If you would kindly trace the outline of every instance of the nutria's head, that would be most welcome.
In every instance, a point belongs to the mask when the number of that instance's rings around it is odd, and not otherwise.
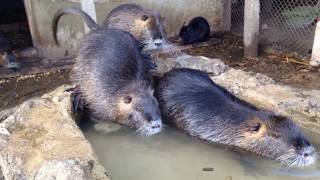
[[[118,123],[128,126],[135,129],[142,134],[148,136],[155,134],[161,131],[162,127],[162,123],[161,116],[157,101],[153,94],[153,90],[150,85],[144,81],[135,81],[122,89],[117,98],[118,112],[117,111],[118,117]]]
[[[236,142],[230,143],[263,156],[279,161],[283,164],[289,167],[302,167],[307,166],[313,164],[316,160],[316,153],[315,149],[311,144],[304,136],[301,131],[299,127],[294,124],[291,120],[286,117],[276,115],[269,113],[263,113],[257,116],[249,119],[249,120],[242,123],[237,127],[236,126],[238,132],[233,134],[237,137],[233,138]]]
[[[163,18],[158,13],[142,7],[138,5],[134,4],[124,4],[114,9],[108,16],[104,22],[104,24],[111,28],[119,29],[128,32],[134,36],[145,50],[149,50],[160,49],[164,48],[167,43],[166,36],[163,24]]]
[[[179,37],[182,37],[180,38],[185,37],[188,35],[188,27],[184,21],[182,28],[181,26],[181,28],[179,32]]]

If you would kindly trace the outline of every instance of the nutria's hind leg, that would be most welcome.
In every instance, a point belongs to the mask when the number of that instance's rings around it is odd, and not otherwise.
[[[80,91],[79,86],[76,86],[76,87],[65,90],[68,92],[71,92],[70,103],[71,101],[71,115],[80,128],[86,128],[88,124],[94,123],[98,123],[102,122],[100,118],[91,111],[90,110],[83,97],[82,98],[82,94]]]
[[[82,97],[82,95],[78,86],[76,86],[76,87],[68,89],[65,91],[71,92],[71,101],[70,99],[71,105],[71,115],[74,120],[78,123],[79,123],[88,116],[89,112],[87,111],[89,111],[84,102],[84,100]]]
[[[70,89],[72,91],[71,94],[71,102],[72,104],[71,109],[73,114],[75,114],[75,113],[83,111],[84,107],[83,104],[83,100],[82,100],[80,91],[78,86],[74,87],[76,88]]]
[[[151,57],[151,55],[147,54],[141,54],[142,57],[146,65],[146,69],[149,70],[156,70],[157,68],[157,66]]]

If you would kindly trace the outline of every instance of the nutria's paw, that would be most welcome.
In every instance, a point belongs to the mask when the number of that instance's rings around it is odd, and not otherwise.
[[[11,69],[13,71],[17,71],[21,69],[21,67],[19,63],[15,62],[11,62],[7,64],[4,66],[8,69]]]
[[[107,134],[118,131],[120,130],[122,126],[119,124],[114,123],[110,122],[104,122],[102,123],[98,123],[94,125],[94,129],[99,132],[105,134]]]

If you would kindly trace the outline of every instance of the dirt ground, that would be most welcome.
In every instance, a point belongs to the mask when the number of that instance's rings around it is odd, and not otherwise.
[[[69,83],[69,70],[63,70],[49,73],[43,73],[35,75],[29,75],[17,78],[0,79],[0,110],[15,106],[16,105],[21,103],[30,98],[42,95],[43,94],[54,89],[62,84]]]
[[[212,58],[219,58],[229,66],[237,69],[241,69],[245,71],[250,71],[267,75],[273,79],[278,82],[308,89],[320,89],[320,69],[309,66],[307,61],[297,58],[290,54],[285,54],[279,55],[274,53],[270,53],[260,52],[260,55],[259,59],[251,59],[243,58],[243,51],[242,40],[237,37],[229,35],[224,35],[224,40],[223,44],[218,45],[209,47],[204,47],[191,49],[185,52],[194,55],[200,55]]]
[[[249,59],[243,58],[243,49],[241,39],[235,36],[225,35],[223,44],[206,47],[195,48],[185,51],[188,53],[195,55],[200,55],[212,58],[221,58],[225,63],[231,67],[248,71],[256,72],[264,74],[279,82],[309,89],[320,89],[320,73],[319,69],[313,68],[307,65],[299,64],[293,61],[305,63],[306,62],[288,55],[278,55],[270,53],[260,53],[261,55],[258,60],[254,59]],[[26,75],[16,78],[0,78],[0,110],[11,107],[24,101],[29,98],[37,96],[54,89],[62,84],[69,83],[70,70],[65,69],[65,70],[54,71],[46,73],[42,73],[35,75]],[[0,68],[0,76],[7,71]],[[60,66],[59,62],[56,66]]]

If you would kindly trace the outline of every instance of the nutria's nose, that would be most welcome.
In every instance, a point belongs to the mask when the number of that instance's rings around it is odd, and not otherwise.
[[[159,125],[155,125],[157,126],[152,126],[152,129],[160,128],[162,126]]]
[[[160,47],[158,46],[162,46],[163,42],[162,37],[160,37],[154,40],[154,42],[155,46]]]
[[[155,42],[155,45],[159,47],[160,46],[163,44],[160,42]]]
[[[151,122],[151,128],[154,129],[160,129],[162,126],[161,118],[157,119]]]
[[[310,156],[310,154],[308,153],[304,153],[303,156],[306,157]]]
[[[305,158],[310,156],[314,156],[315,154],[315,150],[312,146],[308,146],[308,147],[303,148],[303,152],[301,153],[304,158],[305,156]]]
[[[144,115],[146,119],[146,121],[150,123],[151,122],[155,122],[159,120],[158,116],[153,115],[155,116],[153,116],[149,113],[145,113]]]

